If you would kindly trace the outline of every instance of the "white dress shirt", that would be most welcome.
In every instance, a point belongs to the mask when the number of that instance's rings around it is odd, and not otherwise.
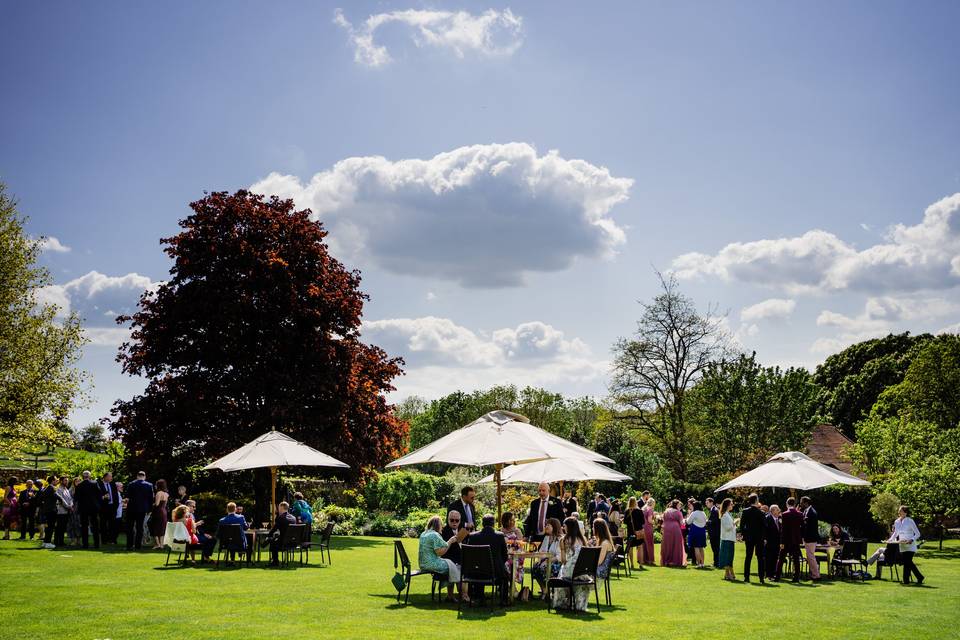
[[[900,542],[900,549],[901,552],[916,552],[918,548],[916,542],[921,536],[920,531],[911,517],[906,517],[902,519],[897,519],[894,523],[894,532],[890,541]],[[900,540],[910,540],[907,544]]]

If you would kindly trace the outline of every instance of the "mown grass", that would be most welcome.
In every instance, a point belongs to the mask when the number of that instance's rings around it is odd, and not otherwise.
[[[926,638],[956,637],[960,616],[960,541],[949,541],[940,552],[932,544],[918,555],[918,563],[928,580],[921,588],[886,581],[802,583],[769,585],[724,583],[718,570],[648,568],[613,583],[614,607],[579,615],[548,613],[542,604],[524,604],[505,609],[473,608],[458,620],[455,605],[430,603],[428,578],[415,579],[409,606],[398,605],[391,583],[393,552],[390,538],[335,538],[332,565],[324,567],[315,553],[310,566],[285,569],[258,567],[234,569],[162,568],[163,555],[153,552],[128,553],[118,550],[87,551],[70,548],[47,551],[17,540],[0,542],[0,581],[4,595],[0,638],[40,640],[238,639],[279,638],[374,638],[499,637],[519,640],[527,638],[594,637],[708,638],[715,637],[842,639],[893,637]],[[411,557],[416,558],[416,540],[406,541]],[[736,565],[741,566],[743,549],[740,545]]]

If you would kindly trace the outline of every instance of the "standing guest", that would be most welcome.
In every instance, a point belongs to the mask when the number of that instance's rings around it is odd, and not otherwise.
[[[467,530],[461,528],[464,534],[457,533],[445,540],[440,534],[441,516],[432,516],[428,521],[424,531],[419,538],[418,564],[420,571],[426,571],[447,576],[447,601],[455,602],[453,595],[453,587],[460,582],[460,567],[446,556],[452,544],[461,542]],[[461,597],[463,601],[469,602],[466,585]]]
[[[70,514],[67,525],[67,534],[71,540],[71,546],[76,546],[80,544],[81,532],[81,520],[77,503],[76,494],[79,487],[82,481],[82,477],[76,477],[71,480],[70,487],[70,492],[73,499],[73,509]]]
[[[18,505],[20,528],[20,539],[24,540],[28,534],[31,541],[35,535],[37,502],[37,490],[35,489],[33,480],[27,479],[25,482],[25,487],[20,493],[18,497]]]
[[[558,499],[550,495],[549,483],[541,482],[538,486],[538,497],[531,502],[529,511],[524,524],[524,532],[534,540],[539,540],[544,533],[546,522],[549,518],[562,518],[564,513],[562,504]]]
[[[520,550],[524,539],[523,532],[516,524],[516,519],[513,513],[509,511],[502,513],[500,521],[500,531],[503,535],[508,547],[518,550]],[[523,583],[524,571],[523,560],[515,562],[513,558],[507,559],[507,570],[512,572],[514,582],[522,587]],[[545,523],[538,537],[542,537],[542,532],[545,528]],[[557,504],[559,507],[559,500]]]
[[[894,524],[894,531],[891,541],[899,543],[900,558],[903,565],[903,584],[911,584],[911,574],[916,575],[916,582],[918,586],[923,584],[924,577],[915,564],[913,560],[918,548],[917,541],[922,536],[915,522],[910,516],[909,508],[905,505],[900,505],[898,512],[898,517]]]
[[[123,494],[123,482],[116,481],[115,483],[117,500],[115,506],[116,508],[113,514],[112,539],[114,544],[118,543],[120,533],[123,528],[124,509],[126,501]]]
[[[598,509],[601,502],[601,493],[595,493],[592,501],[589,502],[587,506],[586,518],[588,522],[592,522]]]
[[[807,495],[800,498],[800,509],[803,514],[803,527],[802,531],[803,539],[803,544],[806,554],[806,558],[810,574],[811,581],[817,582],[821,579],[819,567],[819,562],[816,558],[816,546],[820,543],[819,530],[819,522],[818,515],[812,504],[811,500]]]
[[[279,566],[279,552],[288,527],[293,524],[296,524],[296,518],[288,512],[290,506],[286,501],[282,501],[277,506],[277,514],[273,525],[267,534],[270,539],[271,566]]]
[[[609,529],[611,536],[616,537],[620,537],[621,513],[618,511],[611,511],[608,523]]]
[[[654,529],[655,507],[656,503],[653,498],[647,498],[644,506],[642,510],[644,515],[643,534],[643,546],[644,564],[654,566]],[[644,492],[644,495],[649,495],[649,492]]]
[[[85,549],[89,547],[89,535],[92,531],[94,548],[100,548],[100,516],[102,500],[102,495],[96,483],[92,479],[91,471],[86,470],[82,472],[82,481],[77,485],[74,497],[74,502],[79,513],[80,523],[80,536],[82,540],[82,547]]]
[[[720,519],[719,510],[715,503],[715,501],[712,497],[708,497],[705,502],[708,513],[708,521],[707,530],[709,541],[713,556],[713,567],[719,568]]]
[[[43,546],[46,548],[53,548],[53,535],[56,529],[57,513],[57,498],[56,493],[58,481],[53,475],[47,477],[47,481],[39,496],[39,504],[41,516],[41,526],[43,529]]]
[[[533,569],[533,576],[540,586],[543,599],[546,599],[545,584],[549,579],[558,575],[561,567],[560,556],[560,544],[562,533],[562,526],[559,520],[555,518],[549,518],[544,531],[544,536],[538,550],[551,556],[538,562]]]
[[[4,492],[2,514],[5,533],[3,539],[10,540],[10,530],[16,525],[18,518],[18,493],[15,487],[19,482],[18,477],[10,477],[7,482],[7,486]]]
[[[765,581],[764,562],[764,549],[763,545],[765,521],[765,515],[759,506],[759,499],[757,494],[753,493],[748,496],[746,508],[741,512],[740,525],[745,547],[744,570],[744,582],[750,582],[751,561],[755,554],[757,558],[757,571],[762,585]]]
[[[115,527],[116,515],[117,508],[119,501],[119,494],[111,472],[105,472],[97,483],[98,490],[101,498],[100,520],[101,534],[104,543],[108,543],[112,544],[116,543],[119,532]]]
[[[453,502],[448,508],[448,512],[454,510],[459,512],[461,516],[460,526],[470,531],[476,530],[475,508],[474,504],[476,493],[474,489],[470,486],[466,486],[461,489],[461,498]]]
[[[736,577],[733,565],[736,537],[736,526],[731,513],[733,506],[733,502],[731,498],[725,498],[722,502],[719,510],[720,514],[720,530],[719,567],[724,569],[724,580],[735,581]]]
[[[703,511],[699,502],[694,499],[690,505],[690,509],[686,521],[688,534],[688,546],[692,550],[695,563],[698,568],[703,568],[706,544],[707,518]]]
[[[565,517],[569,517],[573,513],[579,511],[578,504],[576,497],[572,495],[571,491],[564,491],[563,508]]]
[[[65,541],[64,536],[68,527],[68,523],[71,515],[74,509],[73,498],[70,488],[70,478],[67,476],[62,476],[57,487],[55,492],[57,503],[57,511],[54,543],[55,547],[61,547],[65,545]]]
[[[777,572],[777,566],[779,558],[781,542],[781,521],[780,519],[781,511],[778,505],[774,504],[769,507],[769,511],[765,517],[764,546],[764,552],[765,574],[768,579],[778,579]]]
[[[789,555],[793,566],[793,577],[792,582],[796,583],[800,582],[800,550],[803,538],[803,515],[796,507],[795,498],[789,497],[786,502],[787,509],[781,514],[780,540],[781,548],[777,564],[776,577],[779,581],[782,576],[782,570],[785,560]]]
[[[291,507],[290,512],[297,518],[298,522],[306,524],[310,530],[313,522],[312,509],[308,502],[304,499],[304,495],[300,492],[295,492],[293,496],[294,501]]]
[[[577,559],[581,550],[586,544],[578,521],[571,517],[566,520],[563,525],[564,533],[560,546],[561,554],[561,565],[560,576],[564,578],[577,578],[573,574]],[[574,586],[573,601],[573,610],[586,611],[589,593],[589,585]],[[565,589],[553,590],[552,603],[553,608],[566,608],[569,603],[569,591]]]
[[[643,547],[643,533],[644,517],[643,512],[639,507],[638,502],[636,497],[631,496],[628,500],[624,520],[627,530],[627,548],[626,553],[629,555],[632,549],[636,549],[635,553],[637,565],[642,564],[641,553]]]
[[[160,478],[156,483],[156,489],[149,522],[150,535],[154,538],[154,549],[162,549],[162,539],[165,533],[165,529],[167,521],[167,506],[169,495],[166,490],[166,481]]]
[[[186,505],[190,497],[188,493],[186,485],[179,485],[177,489],[177,494],[173,502],[174,507],[182,505]]]
[[[680,501],[675,499],[670,502],[668,508],[664,511],[662,519],[661,566],[685,567],[684,543],[681,528],[683,517],[680,511]]]
[[[126,509],[127,521],[127,533],[126,546],[127,550],[141,550],[144,534],[144,519],[151,510],[154,502],[154,488],[152,483],[146,481],[146,474],[143,470],[137,473],[137,479],[131,482],[127,490],[127,505]]]
[[[443,540],[449,540],[455,537],[460,528],[461,514],[456,511],[448,511],[447,522],[440,533]],[[449,544],[450,548],[445,552],[444,557],[452,561],[457,565],[461,565],[461,551],[459,541]]]
[[[506,605],[508,596],[510,577],[506,569],[507,551],[506,542],[503,534],[494,530],[495,518],[492,514],[484,514],[481,521],[482,525],[481,529],[469,535],[466,539],[468,545],[489,545],[492,554],[495,578],[500,583],[501,604]]]

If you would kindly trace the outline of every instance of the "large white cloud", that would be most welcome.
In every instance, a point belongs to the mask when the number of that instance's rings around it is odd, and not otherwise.
[[[60,253],[66,253],[71,251],[71,247],[65,245],[57,238],[53,236],[46,236],[40,239],[40,246],[42,251]]]
[[[715,254],[689,253],[676,258],[671,266],[679,277],[715,276],[727,281],[737,281],[769,286],[796,293],[856,290],[874,293],[889,291],[914,291],[950,288],[960,285],[960,193],[956,193],[928,206],[920,223],[910,226],[899,224],[888,229],[885,242],[860,250],[827,231],[814,230],[797,237],[730,243]]]
[[[626,240],[624,230],[611,218],[611,208],[627,199],[633,180],[613,177],[607,169],[579,159],[564,159],[555,150],[539,156],[534,146],[524,143],[469,145],[425,159],[388,160],[382,157],[350,157],[304,182],[295,176],[273,173],[250,187],[256,192],[293,198],[299,206],[308,207],[329,227],[332,251],[355,265],[371,261],[390,272],[455,280],[469,287],[520,286],[526,273],[564,270],[579,258],[608,257]]]
[[[359,27],[355,27],[345,16],[341,9],[335,9],[334,23],[346,31],[354,51],[355,63],[371,67],[382,67],[393,60],[386,46],[375,42],[376,32],[382,27],[392,24],[404,25],[410,29],[412,40],[417,47],[433,47],[448,51],[461,59],[469,53],[485,56],[510,56],[522,45],[523,33],[522,18],[513,14],[509,8],[502,11],[489,9],[477,15],[464,11],[417,10],[413,9],[375,14],[368,17]]]
[[[796,302],[791,299],[771,298],[744,308],[740,311],[740,317],[743,322],[754,322],[762,320],[779,319],[784,319],[790,316],[793,312],[796,306]]]
[[[112,325],[115,317],[122,313],[129,313],[135,309],[141,295],[145,291],[154,289],[161,283],[152,281],[149,277],[134,273],[118,276],[109,276],[93,270],[86,274],[63,284],[50,285],[39,290],[36,297],[38,302],[57,305],[62,316],[74,310],[84,319],[86,325]]]
[[[399,397],[412,394],[436,397],[459,389],[470,390],[500,384],[535,385],[575,394],[599,394],[603,391],[609,363],[593,357],[588,347],[579,339],[566,337],[563,332],[546,323],[535,321],[487,332],[476,331],[457,324],[448,318],[427,317],[387,319],[363,322],[364,340],[382,347],[390,354],[405,357],[405,376],[396,380]]]

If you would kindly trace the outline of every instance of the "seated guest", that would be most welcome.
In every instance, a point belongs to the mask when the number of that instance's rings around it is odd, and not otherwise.
[[[562,519],[564,513],[563,506],[559,500],[550,495],[549,483],[543,482],[538,485],[538,497],[531,502],[529,511],[524,524],[524,530],[531,539],[539,539],[543,534],[543,529],[548,518]]]
[[[448,540],[455,537],[460,529],[461,515],[458,511],[449,511],[447,519],[447,523],[443,528],[441,532],[441,539]],[[444,558],[452,561],[459,566],[461,562],[461,553],[459,540],[450,544],[448,549],[444,554]]]
[[[466,534],[466,529],[459,529],[457,533],[445,540],[440,534],[441,526],[441,516],[432,516],[428,521],[424,531],[419,538],[418,563],[420,571],[426,571],[447,576],[447,601],[454,602],[453,591],[454,584],[458,584],[460,580],[460,567],[453,561],[445,556],[453,544],[459,544],[464,538]],[[469,602],[468,592],[465,584],[462,596],[463,601]],[[451,509],[451,513],[457,513],[462,519],[462,514]]]
[[[544,536],[539,547],[540,552],[551,554],[550,558],[541,559],[533,568],[533,576],[540,586],[543,598],[546,599],[545,585],[547,580],[558,575],[560,568],[560,542],[562,535],[562,526],[559,520],[555,518],[549,518],[544,531]]]
[[[306,502],[302,493],[297,491],[294,495],[294,501],[289,512],[296,517],[298,521],[311,527],[313,522],[311,506]]]
[[[187,517],[197,538],[197,544],[202,545],[201,556],[201,562],[209,561],[214,551],[216,543],[216,539],[203,531],[204,520],[198,519],[196,515],[196,502],[190,498],[185,502],[188,509],[188,513]]]
[[[219,527],[226,525],[240,525],[242,531],[246,531],[247,527],[247,522],[242,516],[237,513],[237,505],[233,502],[228,502],[226,508],[228,513],[218,521],[218,532],[217,536],[219,539]],[[240,540],[239,547],[229,549],[231,560],[235,559],[235,553],[239,551],[241,552],[245,551],[247,547],[246,540],[246,535],[241,535]]]
[[[849,533],[843,530],[839,523],[834,523],[831,528],[828,540],[828,544],[831,546],[841,546],[842,544],[850,539]]]
[[[598,560],[597,575],[598,579],[605,579],[609,576],[610,566],[615,556],[615,546],[609,531],[607,523],[604,519],[598,517],[593,524],[593,536],[591,539],[591,545],[600,547],[600,556]]]
[[[582,534],[580,522],[571,517],[566,520],[563,526],[564,534],[560,544],[561,556],[561,562],[560,577],[567,578],[577,578],[573,574],[580,551],[586,542]],[[580,611],[586,611],[590,587],[588,585],[578,585],[574,587],[573,608]],[[565,589],[555,589],[552,596],[552,607],[559,609],[569,607],[569,591]]]
[[[279,566],[279,553],[286,529],[292,524],[297,524],[296,519],[293,515],[289,513],[289,504],[285,501],[279,503],[277,507],[277,514],[273,525],[267,534],[270,541],[271,566]]]
[[[236,510],[236,514],[244,519],[248,526],[248,527],[252,525],[250,518],[244,514],[244,505],[237,505]]]
[[[192,545],[198,544],[198,539],[195,532],[195,528],[193,525],[193,521],[189,516],[189,508],[184,504],[174,508],[171,515],[173,523],[183,522],[187,533],[186,543]],[[184,553],[189,553],[190,563],[195,563],[195,550],[189,549]]]
[[[466,544],[473,545],[485,545],[490,546],[493,559],[494,569],[497,574],[495,577],[501,585],[501,604],[506,604],[508,595],[509,575],[506,568],[507,552],[507,546],[503,534],[494,530],[495,518],[492,514],[485,514],[482,518],[482,528],[468,536]]]
[[[501,528],[500,531],[503,535],[508,546],[517,550],[521,549],[524,538],[523,533],[516,525],[516,518],[512,512],[504,512],[501,516],[500,524]],[[515,582],[522,587],[523,583],[524,571],[523,561],[517,562],[515,567],[514,562],[512,558],[507,561],[507,571],[513,571]]]

